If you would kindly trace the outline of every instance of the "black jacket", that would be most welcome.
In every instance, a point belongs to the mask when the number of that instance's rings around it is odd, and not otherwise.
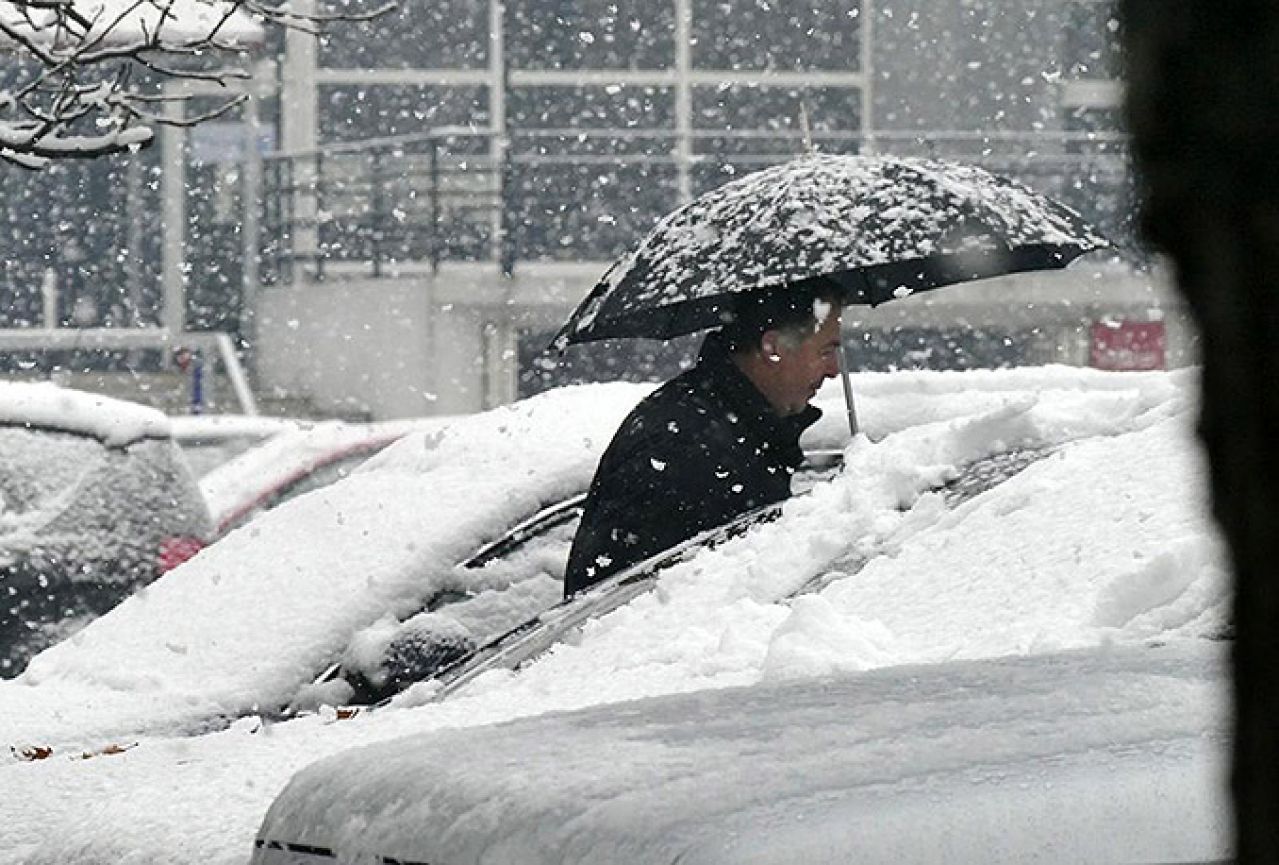
[[[697,365],[650,394],[625,419],[599,463],[570,554],[565,577],[566,597],[621,569],[667,549],[707,529],[717,527],[750,510],[789,498],[791,476],[803,459],[798,436],[821,415],[814,406],[795,416],[780,417],[735,365],[716,333],[705,340]]]

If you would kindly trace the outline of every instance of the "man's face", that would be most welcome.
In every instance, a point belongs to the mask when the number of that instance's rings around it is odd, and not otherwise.
[[[776,338],[772,344],[773,350],[769,362],[775,367],[767,396],[775,409],[782,415],[799,413],[806,407],[824,381],[839,374],[838,352],[841,328],[840,307],[830,306],[819,326],[796,345],[781,338]],[[781,336],[775,332],[771,333],[776,337]]]

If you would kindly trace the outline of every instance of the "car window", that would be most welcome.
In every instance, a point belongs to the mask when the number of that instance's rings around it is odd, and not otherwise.
[[[586,495],[582,493],[542,510],[512,528],[496,540],[479,549],[462,564],[467,568],[483,567],[493,561],[510,555],[530,542],[571,523],[571,529],[568,533],[569,543],[581,517]]]
[[[274,507],[282,502],[316,489],[323,487],[345,478],[361,465],[382,449],[384,444],[377,447],[352,453],[318,467],[280,490],[273,498],[270,506]]]
[[[0,426],[0,521],[23,519],[28,522],[43,512],[55,511],[83,478],[103,465],[107,457],[107,449],[96,439],[64,432]]]
[[[386,443],[379,443],[376,447],[349,452],[338,458],[300,473],[242,511],[234,512],[230,518],[224,517],[225,522],[219,529],[219,534],[223,534],[248,522],[258,515],[300,495],[322,488],[345,478],[385,447]]]
[[[259,439],[241,438],[214,440],[201,440],[180,442],[179,446],[196,477],[201,477],[219,466],[224,464],[259,443]]]
[[[9,532],[21,530],[35,532],[75,502],[78,486],[106,465],[108,451],[97,439],[51,430],[35,430],[18,427],[0,427],[0,527]]]
[[[322,672],[315,685],[331,700],[333,683],[346,683],[340,702],[362,706],[384,700],[410,684],[430,678],[436,671],[472,653],[475,649],[561,601],[563,577],[570,547],[579,523],[585,494],[579,494],[534,513],[457,564],[444,589],[429,599],[420,611],[400,619],[385,619],[356,634],[340,660]]]

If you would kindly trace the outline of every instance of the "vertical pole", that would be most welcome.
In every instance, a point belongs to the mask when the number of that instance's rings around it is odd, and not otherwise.
[[[676,74],[675,109],[676,134],[675,151],[679,205],[692,200],[691,168],[693,156],[692,134],[693,130],[691,77],[692,67],[692,0],[675,0],[675,52]]]
[[[192,375],[191,388],[191,414],[198,415],[203,414],[204,404],[203,380],[204,374],[203,349],[197,348],[193,350],[191,362]]]
[[[322,280],[324,276],[325,251],[320,241],[320,215],[324,210],[324,154],[317,148],[312,161],[312,175],[310,183],[313,193],[310,199],[312,214],[310,222],[310,240],[312,247],[314,273],[316,280]]]
[[[860,152],[866,155],[872,155],[876,153],[874,106],[874,74],[873,51],[874,45],[873,0],[862,0],[861,9],[860,43],[861,67],[863,82],[861,93],[861,111],[862,141]]]
[[[429,171],[430,183],[429,196],[431,235],[430,252],[432,272],[437,274],[441,256],[440,203],[439,142],[438,138],[433,136],[430,140],[430,152]]]
[[[491,253],[504,274],[510,272],[510,220],[505,212],[508,192],[506,167],[509,144],[506,110],[507,92],[509,85],[509,64],[506,51],[505,26],[505,6],[502,0],[489,0],[489,87],[490,133],[489,149],[495,192],[491,221]]]
[[[41,284],[42,300],[43,307],[42,312],[42,323],[45,329],[56,329],[59,325],[58,305],[59,301],[59,291],[57,271],[52,267],[47,267],[44,272]]]
[[[281,149],[289,154],[298,155],[315,150],[318,144],[318,94],[316,80],[318,57],[317,37],[300,29],[288,28],[285,34],[285,53],[281,102],[285,109],[282,113]],[[319,209],[314,189],[317,178],[312,172],[313,165],[303,158],[293,162],[292,205],[291,260],[319,262],[318,225],[316,221]],[[294,0],[294,7],[300,14],[315,13],[315,0]]]
[[[241,309],[239,335],[250,369],[254,367],[252,359],[256,350],[258,292],[261,281],[260,263],[262,234],[261,225],[263,201],[263,162],[260,148],[261,128],[259,99],[265,96],[268,83],[266,74],[270,67],[266,62],[255,65],[248,99],[244,106],[245,150],[242,185],[243,201],[242,246],[243,263]]]
[[[370,227],[371,235],[372,275],[379,278],[382,274],[383,239],[390,220],[386,218],[385,211],[388,205],[383,186],[383,151],[381,147],[375,146],[369,154],[370,164]]]
[[[162,129],[161,211],[162,215],[162,296],[161,325],[168,330],[169,338],[178,343],[185,328],[186,301],[185,296],[186,275],[185,271],[186,207],[186,168],[184,151],[186,132],[182,127],[170,125]],[[172,120],[182,121],[185,103],[176,97],[181,96],[180,83],[174,82],[166,86],[165,116]]]
[[[143,218],[147,210],[144,198],[145,194],[141,153],[134,153],[129,156],[126,165],[126,208],[128,215],[126,242],[128,253],[123,267],[126,284],[126,296],[129,307],[127,311],[127,324],[131,327],[141,327],[143,275],[142,265],[144,236]]]

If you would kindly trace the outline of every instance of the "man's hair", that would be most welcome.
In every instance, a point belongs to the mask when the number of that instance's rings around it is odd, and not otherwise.
[[[780,288],[745,292],[735,295],[729,319],[721,329],[730,352],[747,351],[757,346],[762,335],[768,330],[776,330],[787,345],[793,347],[813,333],[821,325],[815,305],[818,301],[837,306],[842,303],[843,293],[833,281],[820,277]]]

